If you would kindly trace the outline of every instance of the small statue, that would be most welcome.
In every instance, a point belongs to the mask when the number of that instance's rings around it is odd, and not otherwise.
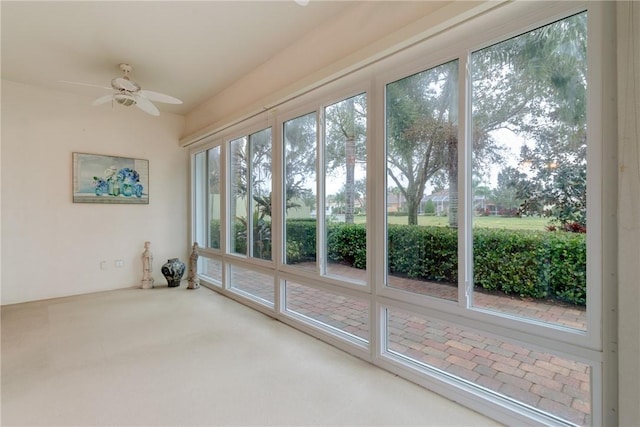
[[[143,272],[143,276],[141,284],[141,289],[149,289],[154,287],[154,280],[151,276],[153,260],[153,256],[150,250],[150,246],[151,242],[147,241],[144,243],[145,250],[142,255]]]
[[[188,277],[187,276],[188,284],[187,289],[197,289],[200,285],[199,278],[197,272],[198,251],[199,247],[197,242],[194,242],[191,255],[190,254]]]

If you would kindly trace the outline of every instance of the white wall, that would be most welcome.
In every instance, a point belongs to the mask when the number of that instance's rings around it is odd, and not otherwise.
[[[177,144],[185,125],[183,116],[162,113],[160,117],[150,116],[135,108],[103,106],[95,107],[89,106],[91,99],[66,93],[50,91],[2,80],[1,172],[2,176],[2,261],[1,304],[8,304],[140,285],[142,274],[141,257],[145,240],[151,241],[154,258],[154,277],[157,284],[167,285],[159,269],[169,257],[179,257],[184,260],[188,255],[188,152]],[[72,203],[72,152],[81,152],[148,159],[150,168],[150,201],[149,205],[77,204]],[[124,261],[124,268],[114,268],[115,259]],[[107,270],[102,270],[99,263],[107,260]]]
[[[619,284],[619,328],[618,332],[619,354],[619,425],[624,426],[640,425],[640,318],[640,129],[638,125],[640,121],[640,53],[637,45],[640,41],[640,2],[617,2],[617,12],[618,44],[617,48],[618,60],[618,143],[619,169],[618,206],[619,242],[618,246],[619,266],[618,276]]]

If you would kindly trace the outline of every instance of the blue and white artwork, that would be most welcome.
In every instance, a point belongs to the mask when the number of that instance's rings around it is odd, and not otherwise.
[[[148,160],[80,153],[73,153],[73,203],[118,203],[149,204],[149,171]]]

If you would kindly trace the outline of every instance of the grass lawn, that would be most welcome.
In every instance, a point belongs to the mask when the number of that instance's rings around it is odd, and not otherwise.
[[[530,230],[535,230],[544,231],[549,222],[549,218],[533,217],[526,217],[522,218],[514,217],[486,216],[472,218],[474,227],[511,229]],[[435,216],[418,216],[418,224],[432,226],[448,226],[448,218]],[[407,224],[407,216],[389,216],[387,221],[391,224]],[[365,223],[365,216],[356,216],[356,223]]]

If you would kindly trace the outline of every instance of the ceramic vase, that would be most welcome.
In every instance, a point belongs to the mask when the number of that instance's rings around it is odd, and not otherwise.
[[[121,192],[124,196],[128,197],[132,196],[133,192],[133,186],[130,184],[122,184],[121,188]]]
[[[176,287],[180,286],[181,279],[185,271],[185,264],[177,258],[174,258],[169,260],[162,266],[161,271],[167,281],[169,287]]]

